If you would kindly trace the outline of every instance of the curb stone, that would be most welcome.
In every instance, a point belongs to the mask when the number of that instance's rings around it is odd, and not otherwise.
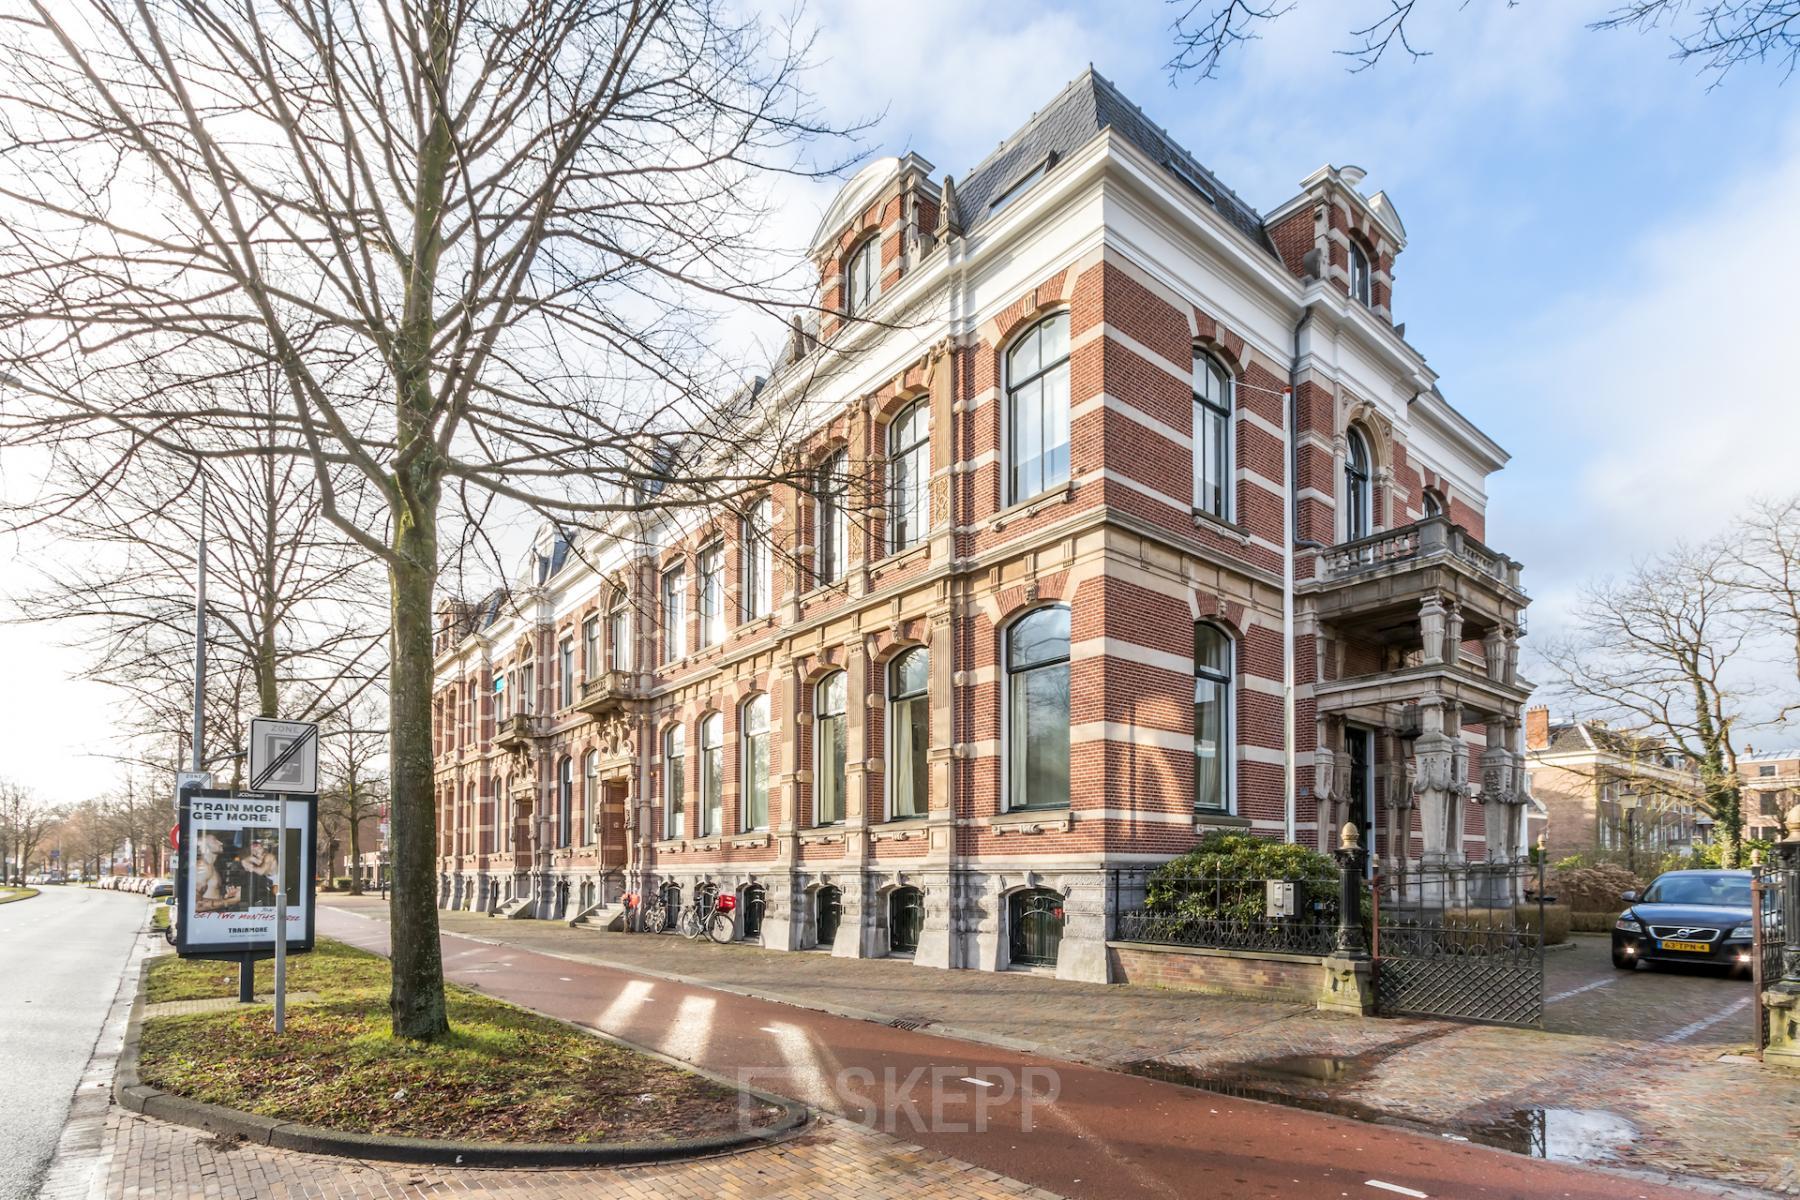
[[[273,1148],[368,1160],[444,1166],[561,1168],[656,1163],[708,1156],[759,1147],[782,1140],[804,1129],[811,1122],[812,1110],[797,1102],[732,1083],[740,1092],[781,1112],[775,1123],[752,1130],[665,1141],[583,1145],[577,1144],[468,1142],[355,1133],[260,1116],[167,1093],[141,1082],[138,1071],[148,969],[154,957],[143,962],[115,1077],[114,1098],[121,1107],[150,1117]],[[694,1072],[718,1080],[706,1071]]]

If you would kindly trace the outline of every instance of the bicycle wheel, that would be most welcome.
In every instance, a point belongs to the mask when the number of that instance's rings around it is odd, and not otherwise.
[[[702,931],[701,923],[697,912],[691,907],[682,912],[679,929],[682,934],[691,939],[695,939],[699,937]]]
[[[715,912],[710,919],[707,926],[708,935],[716,942],[723,944],[731,942],[735,931],[735,923],[729,914],[722,912]]]

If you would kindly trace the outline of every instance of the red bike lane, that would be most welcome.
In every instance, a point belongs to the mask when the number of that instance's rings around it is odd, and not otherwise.
[[[1433,1135],[1238,1099],[1097,1068],[893,1027],[447,933],[441,938],[447,979],[587,1027],[1050,1191],[1076,1198],[1251,1197],[1556,1197],[1565,1200],[1692,1200],[1693,1192],[1628,1176],[1538,1160]],[[383,955],[389,947],[386,921],[320,905],[319,931]]]

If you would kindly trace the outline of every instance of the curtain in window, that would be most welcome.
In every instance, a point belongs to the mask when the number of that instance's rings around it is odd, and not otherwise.
[[[744,732],[743,778],[744,782],[743,823],[746,830],[767,829],[769,821],[769,779],[770,727],[768,698],[765,694],[746,702],[743,710]]]
[[[722,717],[716,713],[708,716],[701,722],[702,787],[701,836],[710,836],[719,832],[722,822],[723,794],[723,772]]]
[[[685,824],[685,736],[681,727],[675,726],[666,733],[664,741],[664,797],[665,811],[664,838],[683,837]]]
[[[889,427],[889,537],[892,550],[897,553],[917,543],[929,525],[929,403],[921,400],[902,411]]]
[[[896,659],[890,670],[890,728],[892,738],[889,815],[893,819],[924,816],[927,808],[926,753],[929,741],[928,651],[914,648]]]
[[[815,824],[823,825],[841,822],[845,814],[844,800],[847,756],[844,673],[840,671],[829,676],[819,684],[816,691],[815,720],[816,751],[815,782]]]
[[[721,544],[715,543],[702,550],[699,556],[700,586],[700,645],[705,646],[716,645],[723,641],[725,629],[724,598],[723,593],[724,552]]]
[[[1070,801],[1069,778],[1069,610],[1061,606],[1037,610],[1010,626],[1007,637],[1007,662],[1009,705],[1009,808],[1068,806]]]
[[[1195,629],[1195,684],[1194,709],[1195,808],[1223,813],[1228,806],[1231,677],[1230,644],[1222,630],[1209,624],[1196,624]]]

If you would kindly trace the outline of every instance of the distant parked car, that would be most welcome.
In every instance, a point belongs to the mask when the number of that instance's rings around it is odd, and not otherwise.
[[[1641,895],[1629,890],[1621,897],[1630,905],[1616,921],[1612,934],[1612,963],[1621,970],[1633,970],[1638,963],[1680,962],[1710,964],[1747,972],[1752,962],[1755,914],[1752,907],[1751,872],[1744,870],[1677,870],[1659,875]]]
[[[171,896],[174,890],[173,880],[167,876],[155,880],[151,885],[149,893],[152,898]]]

